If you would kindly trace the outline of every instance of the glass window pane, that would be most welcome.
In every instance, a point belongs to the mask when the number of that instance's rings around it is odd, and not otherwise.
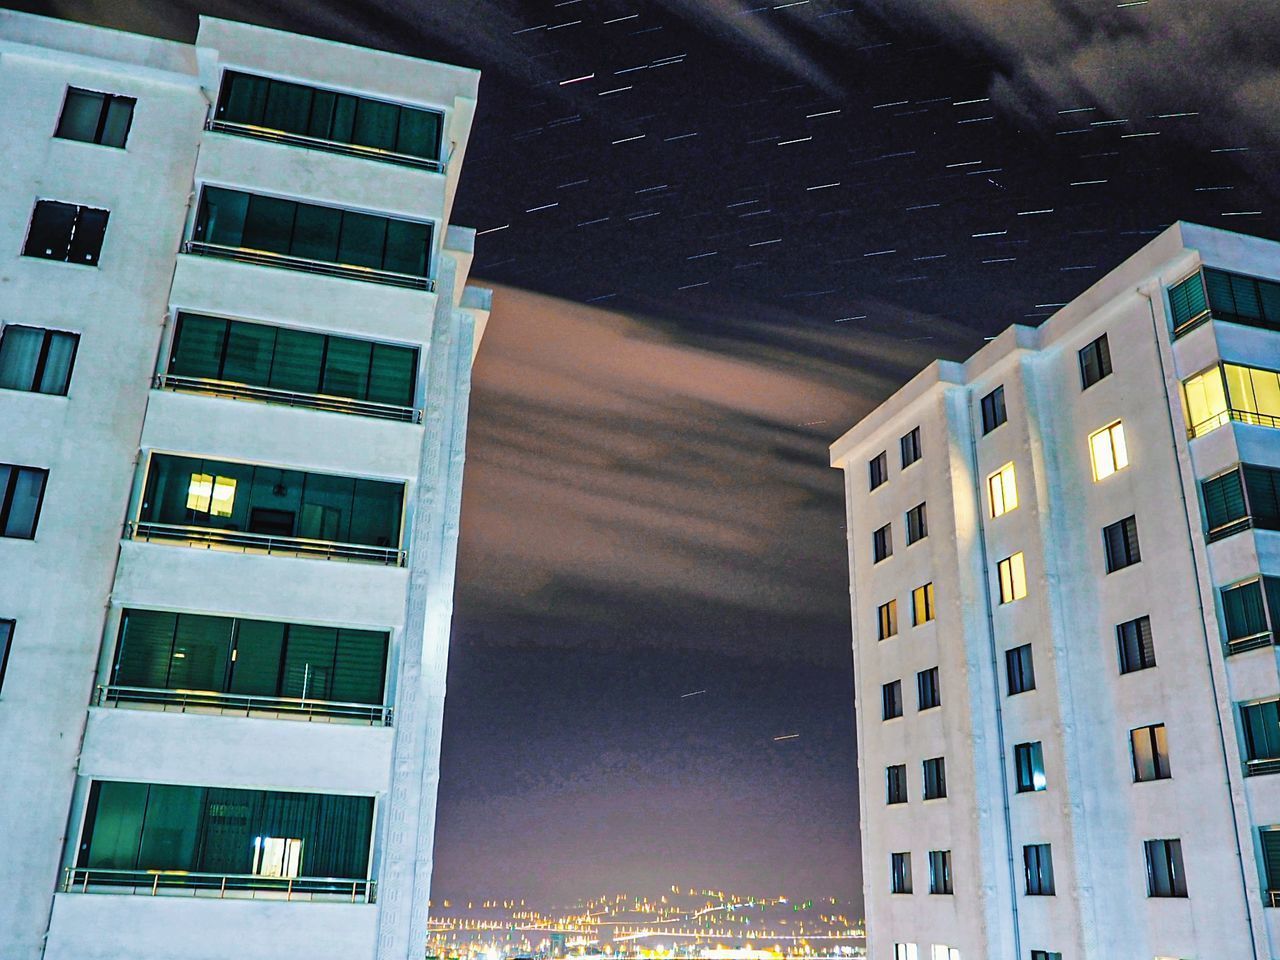
[[[169,669],[172,663],[173,640],[177,622],[177,614],[157,611],[126,610],[122,617],[112,677],[113,685],[152,688],[167,688]]]
[[[342,213],[338,210],[310,204],[299,204],[294,227],[291,254],[298,257],[329,262],[336,261],[338,242]]]
[[[91,811],[85,825],[85,840],[78,858],[78,865],[103,869],[134,869],[137,865],[137,857],[146,807],[148,790],[145,784],[121,782],[95,782],[92,787],[89,804]]]
[[[80,207],[67,255],[68,262],[93,265],[98,263],[105,236],[105,232],[109,215],[108,211],[86,207]]]
[[[356,481],[350,478],[317,474],[308,474],[304,488],[298,537],[339,542],[349,542],[352,501]]]
[[[183,524],[187,522],[188,513],[186,505],[192,476],[201,473],[203,464],[199,458],[180,457],[164,454],[156,454],[151,457],[146,487],[139,518],[144,521],[172,524]]]
[[[249,195],[242,192],[207,186],[203,191],[201,208],[195,231],[196,238],[204,242],[226,246],[239,247],[242,243],[249,199]]]
[[[399,106],[372,100],[360,99],[356,113],[353,142],[360,145],[386,150],[395,150],[399,116]]]
[[[44,341],[44,330],[16,325],[9,325],[0,329],[0,388],[27,390],[32,388],[37,365]]]
[[[380,481],[356,480],[355,485],[355,501],[350,531],[350,542],[385,547],[399,547],[402,505],[404,490],[403,484]]]
[[[1280,377],[1275,372],[1254,369],[1252,373],[1252,379],[1257,405],[1256,412],[1265,416],[1280,417]]]
[[[263,78],[231,73],[227,73],[223,83],[221,104],[218,112],[219,118],[231,122],[255,125],[262,125],[262,118],[265,111],[269,81]]]
[[[428,258],[431,235],[430,224],[393,220],[388,221],[386,251],[383,265],[386,270],[418,276],[426,276],[428,272]]]
[[[221,363],[224,343],[228,330],[229,322],[223,319],[190,314],[181,314],[178,319],[168,372],[173,375],[214,379],[222,379]]]
[[[298,204],[293,201],[257,195],[251,195],[248,201],[248,207],[244,222],[244,234],[240,245],[246,248],[288,255],[290,251],[294,219]]]
[[[232,622],[231,618],[186,614],[181,614],[177,619],[177,627],[172,650],[168,686],[175,689],[203,690],[220,692],[225,690],[230,652]]]
[[[1254,395],[1253,384],[1249,368],[1227,363],[1225,369],[1228,393],[1231,408],[1256,413],[1258,409]]]
[[[205,790],[201,787],[151,784],[138,855],[138,869],[191,870],[198,868],[197,847],[200,835]]]
[[[276,389],[306,393],[318,393],[321,377],[321,363],[325,347],[325,339],[323,335],[296,330],[280,329],[276,339],[275,358],[270,375],[270,386]]]
[[[28,235],[22,255],[66,261],[78,210],[75,205],[55,201],[41,200],[35,206]]]
[[[334,111],[337,99],[337,95],[331,92],[318,90],[314,92],[308,127],[306,133],[310,136],[320,139],[331,139]]]
[[[381,344],[374,344],[372,352],[372,364],[367,399],[374,402],[410,407],[414,400],[418,353],[415,349]]]
[[[353,136],[358,99],[349,95],[340,94],[336,96],[331,127],[329,136],[331,140],[347,143],[353,142]]]
[[[9,513],[3,535],[8,537],[23,538],[32,538],[35,532],[40,501],[44,488],[46,476],[44,471],[25,468],[16,468],[10,482],[13,488],[13,495]]]
[[[382,704],[385,673],[388,635],[384,632],[343,629],[338,631],[338,639],[331,690],[332,699],[342,702]]]
[[[396,150],[400,153],[427,159],[439,159],[439,153],[441,126],[441,116],[437,112],[406,107],[402,107],[400,111],[398,136]]]
[[[290,625],[288,632],[282,679],[281,696],[303,699],[334,699],[331,695],[338,631],[333,628],[296,625]]]
[[[242,620],[237,623],[236,658],[232,666],[229,690],[234,693],[265,696],[278,696],[286,625],[262,621]]]
[[[369,383],[369,371],[373,346],[370,342],[336,337],[329,338],[325,361],[325,366],[321,392],[338,396],[363,399],[367,396]]]
[[[271,81],[262,122],[263,127],[295,133],[305,134],[308,128],[311,109],[312,90],[306,86],[280,81]]]
[[[297,535],[297,522],[306,475],[299,471],[282,470],[278,468],[259,466],[253,470],[253,479],[248,500],[247,531],[265,535],[287,537]]]
[[[386,237],[386,218],[351,212],[346,212],[343,216],[342,230],[338,258],[340,263],[379,269],[383,268],[383,256]]]
[[[230,321],[226,335],[225,356],[220,379],[236,382],[263,386],[269,384],[273,363],[273,356],[276,351],[276,329],[265,325]]]
[[[107,110],[100,143],[106,146],[121,148],[125,146],[133,114],[135,102],[132,98],[117,96],[113,96],[107,106]]]
[[[103,108],[104,94],[73,88],[69,87],[55,137],[88,142],[93,142],[96,138],[98,122]]]
[[[59,332],[51,332],[48,336],[48,341],[45,365],[40,381],[35,387],[39,392],[54,395],[65,395],[68,389],[75,353],[79,339],[77,335]]]
[[[1255,282],[1250,278],[1234,275],[1230,275],[1230,282],[1235,305],[1235,312],[1237,316],[1246,321],[1255,321],[1261,318],[1261,306],[1258,296]]]

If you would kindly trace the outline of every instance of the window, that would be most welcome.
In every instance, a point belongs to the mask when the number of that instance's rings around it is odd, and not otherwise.
[[[923,761],[923,799],[928,800],[945,798],[947,794],[945,768],[945,757],[936,757]]]
[[[869,490],[874,490],[886,482],[888,478],[887,463],[887,451],[883,451],[874,458],[869,461]]]
[[[951,850],[934,850],[929,852],[930,894],[953,894],[951,854]]]
[[[1042,743],[1036,741],[1016,744],[1014,750],[1016,781],[1016,792],[1020,793],[1044,791],[1048,785],[1044,769]]]
[[[891,524],[887,524],[873,532],[873,562],[878,563],[893,555],[892,543]]]
[[[1224,624],[1229,654],[1271,645],[1274,641],[1274,633],[1270,621],[1270,609],[1280,609],[1280,578],[1261,577],[1221,589]]]
[[[309,87],[289,82],[227,71],[223,76],[215,118],[220,122],[278,131],[312,139],[361,148],[374,158],[394,160],[388,153],[429,161],[439,161],[444,117],[440,112]]]
[[[202,193],[193,239],[209,245],[275,255],[423,278],[428,276],[432,230],[430,223],[404,220],[208,186]]]
[[[1131,516],[1106,526],[1103,531],[1106,565],[1106,570],[1108,574],[1140,562],[1141,558],[1135,517]]]
[[[902,687],[900,679],[882,685],[882,720],[888,720],[903,716]]]
[[[1062,956],[1061,952],[1032,949],[1030,952],[1030,960],[1062,960]]]
[[[1026,597],[1027,589],[1024,556],[1022,552],[1019,552],[998,562],[998,569],[1001,605]]]
[[[988,477],[988,486],[990,514],[993,519],[1017,508],[1018,502],[1014,464],[1010,462]]]
[[[1180,839],[1153,839],[1144,842],[1149,897],[1183,898],[1188,896]]]
[[[917,673],[918,710],[922,711],[935,708],[940,706],[940,691],[939,668],[935,667]]]
[[[931,621],[935,618],[934,585],[930,582],[914,589],[912,593],[913,619],[913,625],[918,626]]]
[[[1246,759],[1250,774],[1274,772],[1274,761],[1280,760],[1280,701],[1273,699],[1240,705],[1240,714]]]
[[[1082,389],[1087,389],[1097,382],[1111,374],[1112,368],[1107,336],[1103,334],[1080,350],[1078,354],[1082,385]]]
[[[918,955],[917,944],[913,943],[894,943],[894,960],[918,960]]]
[[[896,600],[891,600],[878,607],[878,640],[884,640],[896,635],[897,631]]]
[[[1189,433],[1193,438],[1201,436],[1231,420],[1270,427],[1280,426],[1280,374],[1274,371],[1228,363],[1208,369],[1184,381],[1184,390]]]
[[[960,949],[941,944],[934,944],[931,949],[931,960],[961,960]]]
[[[902,468],[905,468],[920,459],[922,455],[920,428],[916,427],[900,438]]]
[[[1050,844],[1038,844],[1024,845],[1024,869],[1026,884],[1026,895],[1031,896],[1051,896],[1055,894],[1051,848]]]
[[[981,412],[984,436],[1006,422],[1007,418],[1003,384],[981,399]]]
[[[1280,826],[1273,825],[1259,829],[1259,836],[1267,897],[1264,902],[1269,906],[1274,906],[1280,903]]]
[[[1029,643],[1006,651],[1006,666],[1008,695],[1012,696],[1035,689],[1035,682],[1031,647]]]
[[[906,764],[887,766],[886,771],[886,784],[887,788],[886,803],[891,805],[904,803],[908,802],[906,771]]]
[[[0,537],[27,539],[34,538],[48,474],[46,470],[30,467],[0,464]]]
[[[921,539],[925,538],[928,534],[926,508],[926,504],[922,503],[908,511],[906,515],[907,537],[907,544],[910,545]]]
[[[912,894],[911,856],[909,852],[896,852],[891,854],[891,892],[895,894]]]
[[[1122,422],[1118,421],[1088,436],[1089,438],[1094,482],[1102,480],[1127,467],[1129,462]]]
[[[15,623],[11,620],[0,620],[0,692],[4,691],[3,686],[10,650],[13,631]]]
[[[1169,289],[1169,297],[1175,338],[1195,327],[1201,321],[1208,318],[1209,311],[1205,288],[1201,275],[1198,271]]]
[[[1133,765],[1134,782],[1145,782],[1171,778],[1166,731],[1164,723],[1132,729],[1130,735]]]
[[[1204,283],[1207,290],[1209,305],[1214,319],[1274,330],[1280,329],[1280,283],[1229,273],[1207,267],[1204,271]]]
[[[97,266],[105,235],[109,212],[105,210],[50,200],[37,200],[22,255],[32,257]]]
[[[0,330],[0,388],[55,395],[66,395],[79,339],[77,334],[54,331],[18,325],[5,325]]]
[[[1280,529],[1280,470],[1245,464],[1202,482],[1201,489],[1208,539],[1212,542],[1251,527],[1262,529]]]
[[[191,314],[179,314],[167,372],[171,376],[244,384],[295,394],[326,395],[380,404],[408,407],[413,405],[418,366],[418,352],[415,348]]]
[[[67,92],[55,137],[92,143],[111,147],[124,148],[127,139],[136,102],[135,98],[97,92],[70,87]]]
[[[1150,620],[1148,616],[1144,616],[1117,625],[1116,630],[1120,674],[1126,674],[1156,666]]]

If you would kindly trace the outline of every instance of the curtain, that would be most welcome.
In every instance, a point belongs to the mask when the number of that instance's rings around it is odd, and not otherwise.
[[[32,390],[36,367],[43,344],[45,330],[15,325],[3,326],[0,338],[0,387],[19,390]]]
[[[41,380],[35,387],[41,393],[57,395],[64,395],[68,388],[73,360],[78,342],[78,335],[50,331],[47,335],[48,344],[45,367],[42,373]]]
[[[1227,639],[1231,641],[1266,632],[1268,627],[1260,581],[1255,580],[1236,587],[1222,590],[1223,606],[1227,629]]]

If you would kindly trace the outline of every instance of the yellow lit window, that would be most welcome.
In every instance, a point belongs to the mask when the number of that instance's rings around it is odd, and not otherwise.
[[[931,582],[914,589],[912,593],[913,625],[917,626],[933,620],[935,616],[934,595],[934,588]]]
[[[1106,478],[1128,466],[1129,461],[1122,423],[1118,421],[1090,435],[1089,440],[1092,461],[1093,477],[1095,482]]]
[[[1227,422],[1228,410],[1225,386],[1221,369],[1215,366],[1183,382],[1189,433],[1195,438]]]
[[[1024,557],[1023,552],[1019,552],[1001,561],[998,565],[998,569],[1000,584],[1000,600],[1002,604],[1011,602],[1025,597],[1027,590]]]
[[[236,479],[205,474],[193,474],[190,481],[186,506],[189,510],[205,513],[219,517],[228,517],[232,515],[236,485]]]
[[[1018,502],[1014,464],[1011,462],[1006,464],[988,478],[990,514],[993,519],[1017,508]]]

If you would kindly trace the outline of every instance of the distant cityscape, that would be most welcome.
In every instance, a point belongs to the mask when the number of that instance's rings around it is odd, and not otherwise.
[[[489,960],[523,957],[713,957],[725,960],[767,960],[779,957],[865,957],[863,921],[849,913],[850,905],[833,897],[752,896],[720,890],[696,889],[674,885],[658,896],[619,894],[581,900],[569,907],[537,908],[522,899],[442,900],[432,904],[427,956],[442,958],[474,957]]]

